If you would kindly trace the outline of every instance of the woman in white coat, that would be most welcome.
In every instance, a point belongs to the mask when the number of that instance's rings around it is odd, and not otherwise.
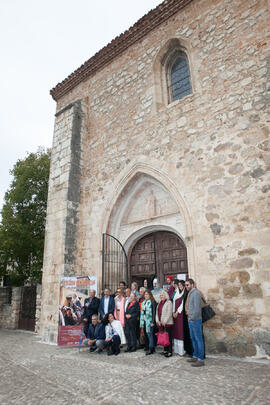
[[[116,320],[115,321],[114,314],[110,313],[104,317],[104,322],[106,326],[105,331],[106,336],[105,343],[105,348],[107,345],[108,349],[108,355],[118,355],[120,352],[120,344],[125,344],[126,340],[123,328],[120,321]],[[106,324],[107,321],[107,326]]]
[[[172,309],[172,303],[167,292],[163,290],[162,290],[160,294],[160,302],[158,305],[156,312],[156,323],[160,332],[164,331],[168,333],[169,341],[169,346],[164,347],[164,352],[161,354],[164,354],[166,358],[167,357],[172,357],[172,328],[173,322]]]

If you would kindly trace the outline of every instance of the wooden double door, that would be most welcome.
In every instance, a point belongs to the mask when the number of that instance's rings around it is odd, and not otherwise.
[[[33,331],[35,330],[35,326],[36,304],[36,286],[24,286],[22,289],[22,298],[20,312],[19,316],[18,329],[21,329]]]
[[[129,263],[130,280],[137,282],[139,286],[143,286],[143,280],[146,278],[151,285],[153,280],[156,276],[161,286],[166,283],[166,279],[168,275],[172,275],[176,279],[178,274],[184,274],[188,275],[187,252],[183,241],[175,233],[164,231],[159,231],[147,235],[140,239],[135,245],[132,250]]]

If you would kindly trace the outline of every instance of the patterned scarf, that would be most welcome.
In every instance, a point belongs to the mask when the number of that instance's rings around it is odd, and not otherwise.
[[[149,333],[150,333],[151,323],[153,323],[152,314],[152,305],[151,300],[144,300],[141,305],[140,320],[140,327],[142,328],[144,327],[144,323],[145,321],[146,328],[146,332]]]

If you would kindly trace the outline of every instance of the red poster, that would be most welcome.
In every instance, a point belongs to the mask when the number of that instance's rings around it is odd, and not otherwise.
[[[58,345],[61,346],[70,346],[70,347],[74,346],[78,346],[81,336],[81,325],[75,325],[73,326],[59,326],[58,333]]]
[[[97,280],[96,276],[83,276],[79,277],[61,277],[60,280],[59,313],[58,346],[67,346],[69,347],[78,346],[81,338],[81,330],[84,326],[83,320],[84,316],[84,303],[86,298],[88,298],[91,290],[97,291]],[[85,338],[84,333],[82,338]]]

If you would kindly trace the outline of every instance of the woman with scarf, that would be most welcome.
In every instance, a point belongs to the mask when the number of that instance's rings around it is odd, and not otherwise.
[[[192,342],[190,336],[188,323],[188,319],[187,315],[185,311],[185,307],[188,295],[188,292],[185,287],[185,281],[183,280],[178,280],[178,286],[180,290],[180,291],[184,291],[184,293],[182,297],[183,301],[183,321],[184,341],[184,350],[188,356],[192,357],[193,353],[193,349]]]
[[[180,287],[183,285],[174,283],[175,289],[173,296],[173,320],[172,335],[174,347],[174,352],[182,357],[185,353],[184,346],[184,327],[183,323],[184,305],[184,297],[185,289]]]
[[[144,294],[144,300],[141,304],[140,319],[140,328],[143,328],[145,337],[147,337],[146,342],[146,346],[149,349],[146,351],[146,355],[150,355],[154,353],[155,349],[154,336],[155,323],[156,309],[156,302],[150,290],[146,290]]]
[[[156,315],[156,322],[160,333],[161,332],[166,332],[168,333],[169,341],[170,342],[169,346],[165,346],[162,354],[164,354],[166,358],[167,357],[172,357],[172,327],[173,323],[172,310],[172,303],[167,292],[163,290],[162,290],[160,294],[160,301],[157,308]]]
[[[144,296],[146,289],[145,287],[140,287],[139,292],[139,297],[138,301],[140,309],[141,309],[141,305],[145,298]]]

